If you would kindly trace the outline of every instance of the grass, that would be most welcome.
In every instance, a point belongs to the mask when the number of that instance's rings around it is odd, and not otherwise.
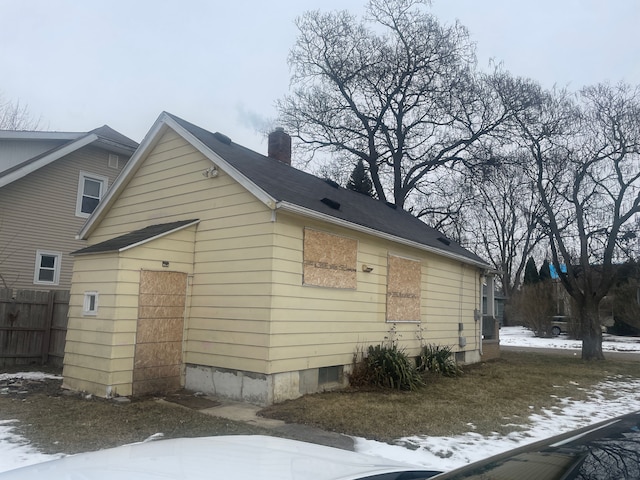
[[[60,381],[49,380],[25,387],[28,393],[15,395],[0,393],[0,420],[18,420],[6,426],[15,426],[15,432],[27,438],[36,448],[45,453],[62,453],[69,454],[97,450],[141,441],[161,431],[166,438],[238,434],[272,434],[268,430],[240,422],[236,422],[203,414],[197,411],[166,402],[158,402],[153,399],[141,399],[122,404],[96,398],[86,398],[81,395],[68,395],[61,390]]]
[[[463,376],[454,378],[440,377],[427,377],[426,386],[416,392],[351,389],[306,396],[266,408],[261,413],[267,417],[311,425],[328,430],[383,441],[391,441],[400,437],[414,435],[447,436],[468,432],[472,423],[476,432],[482,434],[497,432],[505,434],[518,428],[512,425],[525,425],[530,414],[557,405],[560,398],[587,399],[589,387],[617,376],[619,380],[640,378],[640,363],[608,360],[603,362],[584,362],[580,358],[529,353],[502,352],[502,359],[465,367]]]

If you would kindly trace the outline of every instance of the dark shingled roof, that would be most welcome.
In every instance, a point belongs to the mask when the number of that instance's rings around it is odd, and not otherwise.
[[[200,141],[277,201],[282,201],[333,217],[344,221],[427,246],[445,253],[463,257],[474,263],[489,266],[486,261],[463,247],[402,209],[396,209],[383,202],[338,186],[279,161],[262,155],[229,141],[225,136],[218,133],[212,133],[171,114],[167,114]]]
[[[70,255],[78,255],[114,252],[130,246],[172,231],[184,226],[199,221],[196,219],[191,219],[162,224],[152,225],[114,238],[73,252]]]

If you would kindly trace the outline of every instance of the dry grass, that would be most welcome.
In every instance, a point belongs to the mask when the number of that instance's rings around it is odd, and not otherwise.
[[[516,428],[508,424],[525,424],[530,413],[554,406],[560,398],[585,399],[588,388],[615,375],[640,378],[640,363],[609,360],[605,362],[583,362],[580,358],[535,354],[503,352],[501,360],[466,367],[464,376],[454,378],[428,378],[426,387],[417,392],[398,392],[351,390],[311,395],[270,407],[262,411],[264,416],[296,423],[304,423],[328,430],[385,441],[416,434],[438,436],[449,436],[469,431],[469,424],[473,424],[478,433],[485,434],[492,432],[508,433]]]
[[[141,441],[160,431],[166,438],[237,434],[270,434],[266,429],[207,415],[167,402],[159,402],[151,398],[120,404],[98,398],[85,398],[80,395],[70,395],[61,389],[59,380],[48,380],[43,382],[33,382],[26,387],[24,393],[0,395],[0,420],[19,420],[15,425],[16,432],[25,437],[41,451],[47,453],[63,452],[68,454],[96,450]]]

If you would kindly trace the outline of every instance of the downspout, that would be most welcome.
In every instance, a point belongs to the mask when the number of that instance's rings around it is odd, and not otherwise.
[[[476,320],[476,329],[479,323],[480,328],[478,333],[476,331],[476,336],[477,342],[479,339],[479,350],[481,357],[483,354],[483,343],[482,339],[483,325],[483,313],[482,315],[483,307],[483,290],[484,280],[486,277],[484,272],[479,275],[479,301]]]

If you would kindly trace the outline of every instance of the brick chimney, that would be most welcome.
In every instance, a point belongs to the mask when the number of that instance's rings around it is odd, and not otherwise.
[[[285,132],[283,127],[276,127],[275,131],[270,133],[268,139],[268,157],[276,159],[291,166],[291,137]]]

